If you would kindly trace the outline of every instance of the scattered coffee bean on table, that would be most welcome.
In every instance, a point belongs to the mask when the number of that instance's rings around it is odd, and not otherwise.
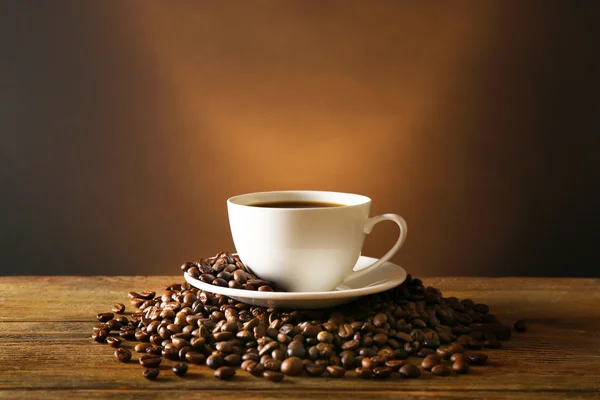
[[[185,376],[188,370],[188,368],[187,364],[179,363],[179,364],[174,365],[172,369],[175,375],[182,377]]]
[[[207,366],[215,370],[214,377],[228,379],[235,375],[237,366],[255,377],[262,377],[273,382],[280,382],[285,375],[315,377],[325,375],[334,378],[343,378],[347,370],[354,369],[356,377],[363,379],[379,379],[397,375],[407,378],[418,378],[423,371],[411,360],[416,357],[424,358],[420,363],[423,369],[437,376],[449,376],[452,370],[459,374],[469,373],[469,365],[484,365],[489,357],[483,354],[469,354],[468,350],[478,350],[482,348],[500,349],[503,341],[511,339],[511,329],[490,313],[490,307],[468,299],[460,300],[454,297],[444,297],[438,289],[424,285],[421,280],[408,275],[402,284],[388,291],[363,297],[351,303],[328,309],[310,310],[295,310],[259,307],[239,302],[229,297],[197,289],[186,282],[167,285],[162,294],[149,291],[128,293],[129,301],[135,310],[124,317],[125,305],[118,303],[111,308],[112,312],[97,313],[92,335],[94,341],[116,347],[115,356],[121,363],[131,360],[131,348],[140,353],[146,353],[139,358],[145,378],[156,379],[163,358],[176,363],[170,366],[176,375],[183,376],[188,372],[188,363]],[[220,253],[213,257],[183,264],[180,268],[187,274],[206,283],[246,290],[277,291],[276,286],[251,274],[237,256],[229,253]],[[527,330],[524,321],[517,321],[513,328],[518,331]]]

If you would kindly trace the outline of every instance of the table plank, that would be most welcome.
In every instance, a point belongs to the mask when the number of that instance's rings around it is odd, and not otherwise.
[[[164,392],[165,397],[178,398],[198,391],[216,398],[228,398],[236,391],[235,397],[273,399],[283,397],[284,393],[310,398],[339,396],[351,399],[375,394],[382,399],[402,395],[417,399],[435,396],[446,398],[539,398],[543,396],[584,398],[599,395],[600,386],[600,279],[488,278],[427,278],[424,283],[442,289],[443,294],[472,299],[492,305],[492,311],[507,323],[519,318],[527,318],[530,328],[526,334],[515,333],[503,350],[485,350],[492,360],[489,366],[474,367],[469,375],[441,378],[426,374],[416,380],[393,378],[382,381],[358,380],[351,371],[344,380],[325,378],[286,378],[283,383],[277,384],[255,378],[240,370],[233,380],[226,382],[215,380],[207,367],[191,366],[189,376],[183,379],[177,377],[165,368],[172,363],[166,360],[158,382],[148,382],[141,375],[141,368],[133,362],[126,365],[117,362],[108,346],[94,343],[89,337],[96,313],[109,310],[111,305],[117,302],[127,303],[127,291],[159,290],[166,284],[182,281],[180,277],[1,277],[0,285],[0,397],[60,397],[68,393],[74,396],[90,398],[105,397],[117,392],[138,397],[157,397],[157,390]]]

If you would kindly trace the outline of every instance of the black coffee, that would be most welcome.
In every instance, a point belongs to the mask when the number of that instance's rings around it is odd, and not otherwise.
[[[303,201],[280,201],[276,202],[266,202],[251,204],[250,206],[256,207],[273,208],[284,208],[299,209],[314,208],[337,207],[344,206],[344,204],[325,202]]]

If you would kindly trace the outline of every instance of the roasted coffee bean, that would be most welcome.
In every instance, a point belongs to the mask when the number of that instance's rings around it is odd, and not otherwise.
[[[436,376],[449,376],[451,372],[449,368],[446,365],[442,364],[437,364],[439,365],[435,365],[431,370],[431,373]]]
[[[136,339],[141,342],[148,342],[150,341],[150,337],[146,332],[140,331],[136,331],[135,334],[135,339]]]
[[[399,370],[405,363],[403,360],[389,360],[385,362],[385,366],[390,367],[393,371],[398,372]]]
[[[230,354],[224,357],[224,361],[226,366],[239,366],[242,362],[242,358],[240,355],[236,354]]]
[[[104,330],[100,330],[100,331],[93,332],[91,337],[92,337],[93,340],[99,343],[104,343],[106,340],[108,336],[108,331]]]
[[[161,353],[162,357],[166,358],[167,359],[176,361],[179,360],[179,352],[177,348],[173,347],[167,347],[162,349]]]
[[[143,376],[147,379],[151,380],[155,380],[158,376],[160,372],[159,368],[145,368],[142,373]]]
[[[308,338],[312,337],[316,338],[319,333],[320,331],[321,333],[321,329],[320,327],[315,325],[308,324],[307,323],[302,330],[303,335]]]
[[[378,366],[380,367],[376,367],[372,370],[376,378],[386,378],[390,377],[393,371],[392,368],[384,366]]]
[[[321,376],[324,372],[326,368],[326,366],[325,365],[317,364],[308,364],[304,366],[307,375],[312,377],[316,377]]]
[[[317,334],[317,339],[319,342],[328,343],[332,343],[334,338],[332,334],[326,331],[322,331]]]
[[[368,368],[359,367],[355,369],[355,372],[358,377],[362,379],[370,379],[373,375],[373,370],[369,368]]]
[[[330,377],[335,378],[343,378],[345,375],[345,370],[343,367],[335,365],[331,365],[326,367],[327,372],[328,372]]]
[[[259,362],[261,358],[258,354],[252,353],[247,353],[242,356],[242,360],[253,360],[251,361]]]
[[[279,382],[283,380],[285,375],[283,373],[275,371],[270,371],[268,370],[263,372],[263,376],[264,378],[273,382]]]
[[[107,336],[106,341],[110,346],[114,348],[118,348],[120,347],[122,343],[121,339],[114,337],[108,337]]]
[[[212,285],[224,287],[228,287],[227,281],[221,278],[216,278],[212,281]]]
[[[399,369],[400,374],[406,378],[417,378],[421,375],[421,371],[420,368],[413,364],[405,364]]]
[[[429,371],[436,365],[440,364],[440,357],[434,354],[432,354],[428,356],[422,361],[421,366],[424,370]]]
[[[215,370],[214,375],[217,378],[222,380],[226,380],[232,378],[235,374],[236,373],[235,368],[228,366],[222,366]]]
[[[249,371],[250,368],[255,366],[257,363],[256,361],[252,360],[244,360],[241,364],[241,366],[242,370],[247,371]]]
[[[524,332],[527,330],[527,326],[524,320],[519,320],[514,323],[514,329],[518,332]]]
[[[147,348],[151,347],[152,345],[148,343],[139,343],[135,345],[134,350],[137,352],[141,353],[145,353]]]
[[[386,314],[382,313],[378,313],[373,319],[373,322],[375,326],[380,328],[384,326],[387,322],[388,318]]]
[[[461,359],[458,360],[452,364],[452,370],[456,372],[461,374],[465,374],[469,372],[469,365],[465,360]]]
[[[459,360],[465,361],[468,362],[468,358],[466,357],[465,353],[454,353],[450,358],[450,362],[454,363],[455,362]]]
[[[255,365],[249,366],[247,372],[254,376],[259,377],[264,375],[264,372],[276,372],[274,371],[265,371],[264,367],[262,364],[258,363]]]
[[[122,314],[124,313],[126,308],[124,304],[120,303],[113,305],[112,309],[111,311],[116,314]]]
[[[469,356],[468,354],[468,359],[471,365],[483,365],[487,362],[488,356],[484,354],[470,354]]]
[[[408,352],[406,350],[402,349],[398,349],[394,350],[394,358],[400,360],[404,360],[408,358],[409,356]]]
[[[417,357],[425,358],[426,357],[429,355],[433,354],[437,354],[436,353],[434,350],[427,348],[421,348],[417,353]]]
[[[274,341],[272,342],[271,342],[262,347],[259,352],[259,355],[262,356],[269,354],[274,350],[279,348],[279,343]]]
[[[147,368],[158,368],[161,363],[162,360],[160,356],[153,355],[147,354],[148,355],[144,355],[139,358],[139,363],[143,366]]]
[[[259,286],[257,290],[259,291],[268,292],[273,292],[274,290],[271,286],[265,285],[261,285],[263,286]]]
[[[114,353],[115,357],[121,362],[127,362],[131,359],[132,355],[130,351],[124,348],[117,348]]]
[[[277,359],[269,358],[262,363],[264,366],[266,370],[277,371],[281,371],[282,361]]]
[[[145,352],[148,354],[157,355],[161,355],[163,349],[162,346],[152,345],[146,344],[147,346]]]
[[[97,320],[100,322],[106,322],[114,318],[114,314],[111,312],[107,312],[105,313],[101,313],[96,316]]]
[[[172,367],[172,372],[173,370],[174,374],[180,377],[181,377],[185,376],[188,370],[188,368],[187,364],[179,363]]]
[[[207,358],[206,359],[206,366],[214,370],[215,370],[224,365],[225,362],[223,357],[221,355],[217,354],[212,354]]]
[[[282,362],[280,368],[283,373],[287,375],[293,376],[297,376],[302,372],[303,368],[303,364],[301,359],[297,357],[289,357]]]

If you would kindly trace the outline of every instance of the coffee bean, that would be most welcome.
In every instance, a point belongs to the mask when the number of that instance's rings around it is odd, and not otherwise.
[[[297,357],[289,357],[282,362],[280,367],[281,371],[286,375],[295,376],[299,375],[303,371],[303,366],[302,359]]]
[[[328,372],[330,377],[335,378],[343,378],[345,375],[345,370],[342,366],[331,365],[326,367],[327,372]]]
[[[372,370],[376,378],[386,378],[390,377],[393,371],[392,368],[384,366],[378,366],[380,367],[376,367]]]
[[[167,347],[162,349],[161,353],[162,357],[163,357],[170,360],[179,360],[179,352],[177,348],[173,347]]]
[[[119,361],[124,363],[129,361],[130,360],[132,355],[130,351],[124,348],[118,348],[114,353],[115,356]]]
[[[332,342],[334,337],[333,336],[332,334],[326,331],[320,331],[317,336],[317,340],[320,342],[326,343],[330,343]]]
[[[161,357],[155,355],[151,355],[147,354],[148,355],[144,355],[139,358],[139,362],[143,367],[150,368],[158,368],[162,361]],[[118,349],[121,350],[123,349]]]
[[[139,343],[135,345],[134,350],[137,352],[141,353],[145,353],[147,348],[151,347],[152,345],[148,343]]]
[[[282,361],[277,359],[269,358],[262,363],[264,366],[266,370],[277,371],[281,371]]]
[[[221,278],[216,278],[212,281],[212,285],[224,287],[228,287],[228,282]]]
[[[214,375],[217,378],[222,380],[226,380],[232,378],[235,374],[236,373],[235,368],[228,366],[222,366],[215,370]]]
[[[260,351],[259,350],[259,355],[262,356],[268,354],[269,354],[274,350],[278,348],[279,348],[279,343],[274,341],[272,342],[271,342],[262,347]]]
[[[433,354],[437,354],[436,353],[434,350],[427,348],[421,348],[417,353],[417,357],[425,358],[426,357],[429,355]]]
[[[425,358],[422,362],[421,366],[424,370],[429,371],[436,365],[440,364],[440,360],[439,356],[433,354],[426,357]]]
[[[355,372],[358,377],[362,379],[370,379],[373,375],[373,370],[369,368],[368,368],[359,367],[355,369]]]
[[[108,336],[108,331],[104,330],[100,330],[100,331],[93,332],[91,337],[92,337],[93,340],[99,343],[104,343],[106,340]]]
[[[173,370],[174,374],[180,377],[181,377],[185,376],[188,370],[188,368],[187,364],[185,364],[179,363],[172,367],[172,372]]]
[[[266,371],[264,370],[264,366],[262,364],[258,363],[255,365],[249,366],[247,371],[251,374],[256,377],[264,376],[265,372],[276,372],[274,371]]]
[[[319,326],[307,324],[302,330],[303,335],[308,338],[312,337],[316,338],[319,332],[321,332],[321,328]]]
[[[405,363],[404,361],[400,360],[389,360],[385,362],[385,366],[390,367],[393,371],[397,372]]]
[[[461,360],[467,362],[468,362],[468,358],[466,357],[465,353],[454,353],[450,358],[450,362],[454,363],[459,360]]]
[[[151,380],[155,380],[158,376],[160,372],[159,368],[145,368],[142,373],[142,374],[146,379]]]
[[[126,308],[124,304],[120,303],[113,305],[112,309],[111,311],[116,314],[122,314],[124,313]]]
[[[268,292],[273,292],[274,290],[273,288],[267,285],[261,285],[263,286],[259,286],[257,290],[259,291]]]
[[[241,364],[241,368],[245,371],[249,371],[250,368],[255,366],[257,363],[256,361],[252,360],[244,360]]]
[[[379,313],[373,318],[373,322],[376,327],[384,327],[387,322],[388,318],[386,314],[382,313]]]
[[[146,352],[147,354],[156,355],[161,355],[163,350],[162,346],[146,344],[147,345],[145,353]]]
[[[307,375],[312,377],[316,377],[321,376],[324,372],[326,368],[326,366],[325,365],[317,364],[308,364],[304,366]]]
[[[468,356],[468,359],[471,365],[483,365],[487,362],[488,356],[484,354],[472,354]]]
[[[241,270],[237,270],[233,272],[233,279],[241,284],[245,284],[247,282],[248,278],[248,274],[245,272]]]
[[[413,364],[405,364],[399,369],[400,374],[406,378],[417,378],[421,375],[421,371],[420,368]]]
[[[224,365],[225,362],[223,357],[221,355],[217,354],[213,354],[206,358],[206,366],[214,370],[215,370]]]
[[[122,342],[119,338],[113,337],[108,337],[107,336],[106,341],[110,346],[114,348],[118,348],[121,346]]]
[[[106,322],[114,318],[114,314],[111,312],[107,312],[105,313],[96,314],[98,315],[96,317],[99,322]]]
[[[264,378],[273,382],[279,382],[283,380],[285,375],[283,373],[275,371],[270,371],[268,370],[263,372],[263,376]]]
[[[435,365],[431,370],[431,373],[436,376],[449,376],[451,372],[449,368],[446,365],[442,364],[437,364],[439,365]]]
[[[461,374],[465,374],[469,372],[469,365],[465,360],[461,359],[458,360],[452,364],[452,370],[456,372]]]
[[[514,323],[514,329],[518,332],[524,332],[527,330],[527,326],[524,320],[519,320]]]
[[[239,366],[242,362],[242,358],[240,355],[236,354],[230,354],[224,357],[224,361],[226,366]]]

